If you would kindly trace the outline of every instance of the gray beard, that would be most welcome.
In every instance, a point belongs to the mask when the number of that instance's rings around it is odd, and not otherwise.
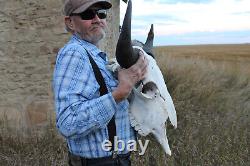
[[[89,37],[82,33],[76,32],[76,33],[80,38],[81,36],[81,39],[88,41],[88,42],[93,44],[97,46],[98,46],[99,42],[103,39],[105,38],[106,34],[103,29],[103,33],[97,36],[98,35]]]

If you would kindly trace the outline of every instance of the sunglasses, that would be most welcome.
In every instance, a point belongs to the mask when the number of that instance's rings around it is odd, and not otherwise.
[[[82,20],[93,20],[91,19],[95,18],[96,14],[100,19],[105,19],[107,16],[107,11],[103,9],[93,10],[95,9],[87,9],[87,10],[81,13],[73,13],[69,15],[72,16],[80,16]]]

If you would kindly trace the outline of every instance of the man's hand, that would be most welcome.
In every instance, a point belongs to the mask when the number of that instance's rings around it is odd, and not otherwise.
[[[127,69],[120,69],[118,72],[118,79],[119,83],[117,87],[112,93],[113,96],[116,101],[117,102],[118,102],[126,98],[127,98],[135,84],[144,78],[146,74],[147,70],[148,62],[143,53],[144,52],[139,52],[139,56],[140,55],[138,60],[134,65]]]

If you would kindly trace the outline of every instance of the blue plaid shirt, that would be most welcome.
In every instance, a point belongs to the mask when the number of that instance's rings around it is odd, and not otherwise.
[[[117,103],[115,101],[111,93],[113,89],[117,87],[118,82],[113,77],[110,71],[107,70],[105,66],[107,63],[107,57],[105,53],[100,51],[96,46],[81,39],[77,36],[73,35],[68,43],[59,51],[54,72],[53,85],[55,101],[56,119],[56,125],[61,134],[66,138],[70,152],[77,155],[89,158],[94,158],[110,156],[111,152],[102,149],[102,145],[103,141],[108,140],[108,134],[107,125],[113,116],[115,114],[116,132],[119,140],[123,140],[126,144],[126,147],[129,140],[135,140],[134,130],[130,125],[128,114],[128,108],[129,104],[127,100]],[[95,78],[86,50],[88,50],[100,69],[101,72],[105,80],[109,93],[100,97],[99,92],[99,85]],[[128,152],[125,147],[125,150],[117,153],[123,154]]]

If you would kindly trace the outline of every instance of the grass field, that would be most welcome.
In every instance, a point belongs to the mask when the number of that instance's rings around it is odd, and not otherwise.
[[[178,117],[178,127],[175,131],[168,123],[167,131],[170,145],[172,152],[172,156],[166,156],[161,148],[154,140],[151,136],[147,136],[150,140],[149,147],[144,156],[139,156],[135,153],[132,157],[134,166],[164,166],[162,165],[174,166],[246,166],[250,165],[249,143],[250,137],[250,132],[249,130],[250,122],[250,45],[213,45],[191,46],[181,46],[155,47],[156,58],[163,73],[169,90],[173,98],[175,104]],[[2,129],[0,137],[0,165],[66,165],[67,154],[65,144],[62,139],[57,133],[54,127],[49,126],[46,131],[42,136],[32,134],[27,138],[17,137],[8,133],[8,126]],[[2,121],[0,124],[5,125]]]

